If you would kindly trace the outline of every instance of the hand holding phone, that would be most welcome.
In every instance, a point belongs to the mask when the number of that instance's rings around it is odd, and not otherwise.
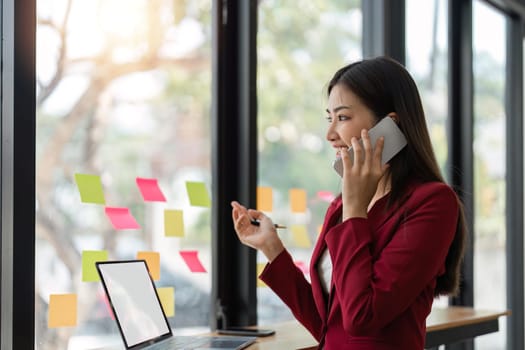
[[[382,155],[382,164],[386,164],[391,159],[406,146],[407,142],[405,137],[393,119],[387,116],[374,126],[368,132],[372,146],[375,147],[377,141],[380,137],[384,137],[384,145]],[[333,167],[338,174],[342,177],[343,175],[343,166],[342,159],[338,158],[333,162]],[[349,147],[349,156],[353,162],[353,154],[352,147]],[[359,140],[362,147],[363,145],[362,140]]]

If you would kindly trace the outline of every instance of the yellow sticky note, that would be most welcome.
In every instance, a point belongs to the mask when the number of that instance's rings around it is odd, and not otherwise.
[[[168,210],[168,209],[164,211],[164,220],[165,236],[173,237],[174,236],[179,237],[183,237],[185,233],[184,232],[183,210]]]
[[[289,197],[290,201],[291,211],[295,213],[302,213],[306,212],[307,206],[307,198],[306,191],[303,189],[290,189],[289,192]]]
[[[85,203],[105,204],[105,200],[101,181],[100,176],[87,174],[81,174],[77,173],[75,176],[75,181],[77,184],[78,189],[80,193],[81,201]]]
[[[100,280],[96,267],[95,262],[108,260],[108,252],[103,250],[97,251],[90,251],[86,250],[82,252],[82,282],[94,282]]]
[[[266,265],[265,263],[257,263],[257,287],[267,287],[267,286],[259,277],[260,275],[263,271]]]
[[[141,259],[146,261],[147,266],[151,276],[153,280],[159,280],[160,278],[160,253],[156,252],[140,251],[141,252],[137,252],[137,259]]]
[[[310,248],[311,246],[311,242],[309,237],[308,236],[307,229],[305,225],[292,225],[291,227],[291,231],[293,240],[296,245],[297,246],[301,248]]]
[[[257,188],[257,195],[256,193],[257,202],[256,206],[257,210],[262,211],[271,212],[273,207],[273,192],[271,187],[264,187],[260,186],[258,187]]]
[[[190,205],[194,206],[205,207],[210,207],[211,203],[209,195],[206,187],[203,182],[196,182],[186,181],[186,187],[190,203]]]
[[[175,316],[175,299],[174,288],[172,287],[160,287],[158,288],[157,289],[158,295],[162,305],[164,311],[167,317],[171,317]]]
[[[48,328],[65,327],[77,326],[77,294],[52,294],[50,296],[48,310]]]

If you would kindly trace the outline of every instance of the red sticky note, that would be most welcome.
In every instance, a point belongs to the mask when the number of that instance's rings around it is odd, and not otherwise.
[[[117,230],[136,229],[140,229],[140,226],[130,212],[128,208],[116,207],[105,207],[105,212],[112,224],[113,228]]]
[[[180,251],[180,254],[189,268],[191,272],[206,272],[205,268],[204,267],[200,261],[197,255],[198,255],[198,251]]]
[[[137,185],[141,193],[144,200],[145,201],[166,202],[166,199],[158,185],[158,180],[151,178],[143,178],[137,177],[136,180]]]

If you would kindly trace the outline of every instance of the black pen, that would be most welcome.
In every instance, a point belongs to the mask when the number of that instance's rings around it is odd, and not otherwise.
[[[255,226],[260,226],[260,221],[255,220],[251,220],[251,224]],[[278,229],[284,229],[287,227],[282,225],[276,224],[274,224],[274,227]]]

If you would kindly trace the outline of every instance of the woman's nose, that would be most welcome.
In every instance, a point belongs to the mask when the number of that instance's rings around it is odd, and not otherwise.
[[[326,139],[329,141],[334,141],[337,137],[337,133],[335,130],[335,126],[334,128],[335,123],[333,122],[331,122],[328,127],[326,135]]]

